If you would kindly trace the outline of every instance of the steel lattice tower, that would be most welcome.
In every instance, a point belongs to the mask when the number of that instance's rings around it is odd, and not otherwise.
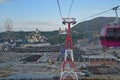
[[[76,23],[75,18],[63,18],[63,24],[68,24],[68,34],[66,38],[66,48],[65,52],[64,61],[62,65],[61,73],[60,80],[78,80],[78,79],[75,67],[73,54],[72,45],[72,39],[70,31],[70,26],[71,24],[75,24]]]

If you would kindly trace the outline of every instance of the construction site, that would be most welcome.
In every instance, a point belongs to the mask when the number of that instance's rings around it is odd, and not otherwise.
[[[9,52],[5,51],[7,52],[1,52],[0,55],[1,56],[0,59],[0,79],[3,80],[42,80],[55,80],[60,77],[61,69],[62,66],[61,65],[64,58],[64,54],[63,56],[60,51],[58,52],[36,52],[32,53],[28,52],[20,53],[22,52]],[[78,76],[81,80],[119,80],[120,70],[119,56],[120,56],[119,48],[117,49],[109,49],[108,55],[106,57],[106,63],[104,55],[100,55],[103,54],[102,48],[97,45],[96,44],[94,49],[91,49],[91,45],[89,45],[86,48],[85,46],[81,47],[82,50],[78,53],[74,53],[75,64],[76,72]],[[116,52],[113,56],[113,51],[117,51]],[[82,43],[84,43],[83,41]],[[54,53],[54,57],[53,55]],[[118,56],[115,56],[116,55]]]
[[[63,46],[57,45],[37,46],[31,46],[21,47],[15,47],[7,49],[1,49],[0,56],[0,80],[60,80],[58,79],[63,80],[119,80],[120,70],[120,54],[119,47],[111,47],[105,52],[100,44],[99,35],[94,33],[93,36],[94,36],[94,40],[90,41],[87,40],[89,39],[81,39],[77,41],[75,45],[72,46],[72,41],[71,43],[72,38],[70,38],[70,32],[68,32],[68,36],[67,36],[66,40],[69,40],[66,43],[66,49],[63,49]],[[69,24],[68,31],[70,31],[70,24],[74,22],[73,18],[69,18],[73,21],[71,22],[70,23],[68,18],[65,18],[65,20],[66,20],[64,24]],[[34,33],[37,34],[37,33],[38,32]]]

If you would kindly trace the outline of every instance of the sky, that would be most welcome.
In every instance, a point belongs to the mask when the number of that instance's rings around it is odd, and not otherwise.
[[[66,26],[67,28],[67,25],[63,25],[62,22],[60,15],[59,9],[57,4],[57,0],[0,0],[0,32],[4,32],[5,31],[4,24],[5,26],[5,21],[9,18],[12,20],[13,24],[13,31],[33,31],[37,28],[42,31],[50,31],[57,30],[61,27],[63,30]],[[93,15],[104,11],[112,8],[116,6],[120,5],[120,0],[74,0],[74,2],[72,6],[70,15],[69,17],[73,17],[76,18],[77,23],[79,22],[86,21],[82,19]],[[68,15],[68,14],[72,0],[59,0],[60,8],[61,6],[62,17],[64,18],[68,17]],[[87,19],[85,20],[88,20],[97,17],[109,17],[115,16],[115,13],[113,11],[109,11],[109,12],[103,14]],[[119,9],[118,14],[120,17],[120,11]]]

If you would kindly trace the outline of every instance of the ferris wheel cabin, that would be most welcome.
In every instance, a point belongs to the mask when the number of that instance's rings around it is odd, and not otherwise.
[[[109,26],[107,26],[103,28],[101,32],[100,39],[101,45],[105,47],[120,47],[120,26],[114,26],[116,27]]]

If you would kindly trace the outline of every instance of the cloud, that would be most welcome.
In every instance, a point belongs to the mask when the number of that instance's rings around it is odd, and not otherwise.
[[[19,31],[23,30],[21,31],[33,31],[37,29],[35,28],[38,28],[42,31],[49,31],[58,30],[59,28],[59,27],[63,26],[58,23],[60,22],[52,21],[42,21],[28,20],[23,21],[25,20],[21,21],[18,21],[14,22],[14,29],[13,30],[17,31],[15,30]]]
[[[0,2],[5,2],[10,0],[0,0]]]
[[[27,20],[25,21],[17,21],[18,24],[31,25],[43,25],[54,26],[59,25],[54,22],[56,21],[37,21]]]
[[[13,0],[0,0],[0,4],[2,2],[6,2],[11,1]]]

